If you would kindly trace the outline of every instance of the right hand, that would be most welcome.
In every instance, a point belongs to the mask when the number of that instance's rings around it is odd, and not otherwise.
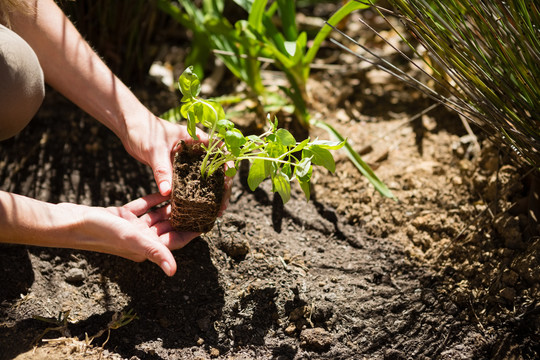
[[[189,232],[180,233],[173,230],[168,220],[170,215],[170,204],[153,211],[148,211],[153,207],[166,201],[168,197],[157,193],[142,197],[120,207],[93,207],[64,203],[59,205],[76,212],[83,211],[83,221],[73,230],[77,237],[77,243],[76,248],[117,255],[137,262],[141,262],[147,259],[157,264],[169,276],[173,276],[177,269],[177,264],[170,250],[182,248],[201,233]]]

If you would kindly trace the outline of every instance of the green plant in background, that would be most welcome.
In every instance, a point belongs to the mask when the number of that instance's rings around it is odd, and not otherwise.
[[[196,7],[191,1],[185,0],[178,1],[185,13],[168,0],[160,0],[159,6],[184,26],[194,31],[194,54],[206,54],[198,57],[190,56],[187,62],[195,65],[196,74],[202,76],[201,68],[206,61],[210,46],[233,74],[248,85],[255,99],[267,105],[268,95],[262,83],[260,72],[261,64],[260,57],[272,60],[274,65],[285,74],[291,87],[280,87],[294,106],[294,114],[304,128],[310,127],[308,107],[309,97],[306,87],[312,63],[321,45],[331,30],[331,25],[335,25],[352,12],[369,6],[354,1],[346,2],[328,21],[328,25],[323,26],[313,40],[312,45],[308,48],[308,37],[306,32],[300,32],[296,23],[296,5],[294,1],[278,0],[268,6],[268,0],[233,0],[248,13],[248,18],[239,20],[232,24],[223,16],[224,2],[215,0],[203,0],[201,8]],[[206,41],[199,42],[199,38],[205,38]],[[281,23],[279,28],[275,23]]]
[[[345,17],[355,10],[366,8],[367,5],[352,1],[346,3],[333,15],[328,20],[328,25],[322,26],[308,49],[308,36],[305,31],[300,32],[296,23],[296,5],[294,1],[280,0],[275,1],[267,8],[268,0],[234,0],[237,4],[243,7],[249,15],[247,31],[243,32],[243,36],[250,36],[258,40],[261,51],[260,56],[267,57],[274,60],[274,65],[286,75],[291,88],[281,88],[295,106],[295,116],[306,129],[310,127],[310,116],[308,111],[309,95],[307,89],[307,85],[312,63],[321,45],[332,29],[330,25],[335,26]],[[275,23],[281,24],[280,29]]]
[[[204,77],[204,69],[213,50],[217,51],[216,56],[220,58],[233,75],[248,85],[249,91],[248,95],[258,103],[258,111],[261,115],[263,105],[260,97],[265,95],[265,91],[260,74],[261,63],[257,58],[260,52],[260,45],[253,39],[242,35],[246,30],[246,21],[240,20],[233,26],[223,14],[225,5],[225,0],[203,0],[200,8],[190,0],[178,0],[179,7],[169,0],[158,0],[159,8],[171,16],[184,27],[190,29],[193,33],[192,49],[185,61],[188,64],[192,64],[195,73],[200,77]]]
[[[209,37],[204,28],[204,21],[205,13],[210,15],[221,16],[223,9],[223,1],[219,1],[213,6],[214,1],[203,1],[202,9],[197,8],[193,2],[189,1],[180,1],[182,9],[170,0],[158,0],[158,8],[162,11],[167,14],[175,21],[183,26],[183,27],[192,31],[192,37],[191,52],[186,56],[185,63],[193,64],[194,70],[199,76],[203,76],[205,66],[211,54],[211,45]]]
[[[277,127],[277,121],[271,123],[271,128],[261,135],[244,136],[240,130],[236,129],[233,123],[225,118],[225,114],[220,104],[211,100],[205,100],[198,97],[200,90],[200,80],[191,68],[187,68],[179,79],[179,86],[183,95],[182,100],[181,114],[188,122],[187,126],[189,134],[197,141],[196,128],[197,124],[201,124],[208,129],[209,139],[208,145],[201,145],[206,152],[201,167],[201,174],[205,177],[210,175],[227,164],[226,176],[234,176],[242,160],[249,160],[251,164],[247,181],[251,190],[255,190],[265,178],[270,177],[272,182],[272,190],[280,195],[285,204],[291,196],[291,182],[297,180],[307,199],[310,199],[310,182],[313,169],[313,165],[321,165],[331,172],[335,172],[335,163],[330,150],[336,150],[344,146],[344,141],[340,142],[323,141],[306,139],[298,143],[288,130]]]
[[[404,80],[409,84],[456,111],[493,137],[500,144],[504,144],[535,167],[540,169],[540,6],[536,1],[522,0],[492,1],[470,0],[388,0],[399,12],[394,14],[404,21],[412,36],[427,50],[428,59],[412,44],[408,43],[418,57],[424,59],[427,71],[419,67],[437,86],[431,87],[408,74],[364,47],[365,51],[372,56],[356,53],[361,58]],[[383,17],[389,13],[378,8]]]
[[[169,18],[157,8],[157,0],[124,0],[108,1],[104,0],[82,1],[59,0],[59,4],[70,18],[76,25],[78,29],[105,60],[110,68],[125,82],[130,83],[144,80],[148,71],[156,56],[161,45],[159,35]]]

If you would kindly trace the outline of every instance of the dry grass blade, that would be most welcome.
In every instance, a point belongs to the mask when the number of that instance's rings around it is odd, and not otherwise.
[[[493,1],[437,0],[388,0],[396,8],[395,12],[371,4],[385,19],[391,15],[399,18],[413,38],[410,42],[403,38],[411,47],[418,57],[425,61],[427,71],[419,67],[422,72],[430,77],[436,87],[431,87],[408,74],[363,46],[363,53],[353,52],[360,58],[367,61],[401,79],[411,86],[455,110],[468,119],[473,121],[495,139],[497,143],[507,145],[520,157],[539,169],[540,165],[540,14],[538,3],[524,0]],[[421,52],[420,48],[412,43],[420,43],[427,53],[428,59]],[[342,47],[352,52],[342,43]],[[349,37],[358,46],[362,46]]]

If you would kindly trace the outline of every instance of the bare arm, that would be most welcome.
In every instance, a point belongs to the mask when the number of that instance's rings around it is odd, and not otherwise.
[[[82,109],[112,130],[120,139],[129,153],[143,163],[151,166],[161,195],[169,195],[172,176],[172,168],[170,158],[170,152],[179,140],[192,141],[184,127],[172,124],[154,116],[112,72],[87,43],[53,0],[27,0],[34,9],[34,13],[18,13],[11,18],[12,29],[27,41],[37,54],[44,72],[46,82],[63,94]],[[200,133],[201,140],[206,139],[206,134]]]
[[[167,275],[172,276],[176,270],[176,263],[170,250],[181,248],[198,235],[198,233],[180,233],[174,232],[168,220],[170,213],[170,205],[149,213],[150,208],[168,199],[160,194],[153,194],[133,201],[122,207],[99,208],[65,203],[51,204],[23,196],[0,191],[0,242],[96,251],[115,255],[136,261],[150,260],[160,266]]]
[[[171,190],[172,169],[171,152],[179,140],[192,141],[185,127],[169,123],[153,115],[109,69],[84,40],[53,0],[21,0],[29,3],[35,10],[31,13],[20,12],[11,18],[12,29],[28,42],[38,57],[48,83],[80,107],[112,130],[120,139],[129,153],[143,163],[151,166],[160,192],[133,201],[121,207],[102,208],[71,204],[50,204],[25,197],[0,191],[0,242],[89,250],[113,254],[137,261],[148,259],[157,264],[170,276],[176,271],[176,264],[170,250],[181,248],[199,234],[174,232],[168,220],[170,213],[170,205],[149,213],[150,208],[167,200]],[[208,137],[201,131],[198,136],[204,141]]]

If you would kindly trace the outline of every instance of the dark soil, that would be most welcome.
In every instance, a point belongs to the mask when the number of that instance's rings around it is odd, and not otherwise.
[[[297,187],[290,202],[283,205],[267,180],[254,193],[249,190],[243,172],[236,176],[228,209],[212,231],[174,253],[179,266],[176,276],[168,278],[151,262],[136,263],[116,257],[88,252],[9,245],[0,245],[0,359],[431,359],[540,359],[540,244],[538,228],[538,174],[512,160],[475,130],[479,143],[467,133],[458,117],[439,106],[417,117],[432,104],[427,99],[388,76],[328,46],[320,55],[337,66],[312,73],[313,115],[326,120],[343,133],[393,192],[399,201],[382,198],[340,152],[335,176],[320,168],[313,175],[313,200],[307,203]],[[59,98],[51,95],[34,121],[16,138],[0,143],[0,189],[52,202],[66,201],[97,206],[118,206],[156,190],[151,170],[130,158],[114,134]],[[176,104],[175,94],[147,89],[136,94],[158,113]],[[113,320],[132,311],[138,318],[118,328]],[[326,134],[313,128],[312,137],[328,138]],[[277,82],[271,73],[265,73],[269,81]]]
[[[202,165],[205,153],[199,144],[189,145],[182,142],[178,151],[174,154],[173,167],[173,173],[170,221],[175,230],[179,231],[198,232],[205,233],[210,231],[214,225],[220,210],[224,192],[224,171],[220,169],[209,176],[203,177],[200,170]]]

